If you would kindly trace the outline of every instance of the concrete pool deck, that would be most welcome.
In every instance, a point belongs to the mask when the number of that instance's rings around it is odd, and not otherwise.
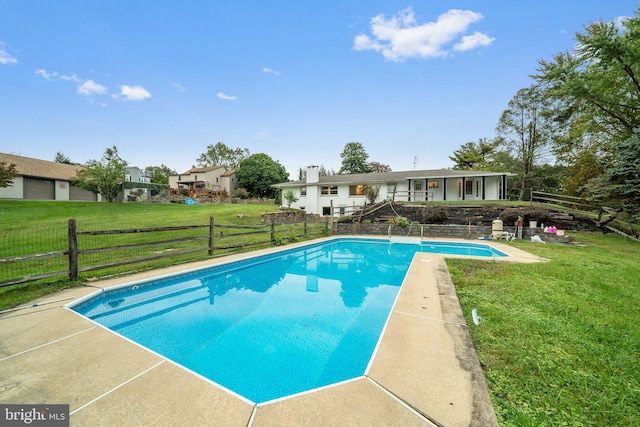
[[[70,404],[70,426],[156,425],[163,426],[201,425],[206,426],[444,426],[498,426],[486,384],[443,254],[417,253],[406,276],[369,371],[359,378],[299,395],[256,405],[67,309],[65,305],[100,289],[251,256],[291,248],[296,244],[98,281],[45,296],[31,302],[29,307],[0,314],[0,403],[33,404]],[[503,262],[540,262],[545,260],[507,245],[495,242],[480,242],[489,244],[511,256],[495,260]]]

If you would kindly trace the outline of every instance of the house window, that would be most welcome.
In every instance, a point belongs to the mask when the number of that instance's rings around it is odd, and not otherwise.
[[[431,188],[438,188],[439,186],[439,182],[437,181],[431,181],[428,183],[428,187]]]
[[[357,185],[350,185],[349,188],[349,195],[352,196],[362,196],[363,194],[363,185],[361,184]]]
[[[307,194],[307,190],[306,186],[300,188],[300,192],[301,196],[306,196]]]
[[[339,211],[340,216],[345,216],[345,207],[341,207],[340,206]]]
[[[321,194],[324,195],[337,195],[338,193],[338,187],[336,186],[325,186],[321,187]]]
[[[194,177],[195,182],[196,181],[198,180],[198,176],[196,174]]]
[[[323,207],[322,210],[322,214],[323,216],[327,216],[331,215],[331,207]]]
[[[415,182],[414,185],[414,190],[417,191],[422,191],[422,183],[420,182]]]
[[[178,177],[178,181],[181,181],[181,177],[180,174]]]
[[[473,180],[466,180],[465,183],[465,194],[468,195],[473,195]]]
[[[219,181],[219,177],[216,177],[216,183],[220,182]]]

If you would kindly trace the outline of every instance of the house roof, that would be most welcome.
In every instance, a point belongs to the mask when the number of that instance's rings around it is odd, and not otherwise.
[[[216,166],[196,167],[195,166],[180,175],[195,173],[205,173],[214,170],[219,169],[224,167],[222,166]]]
[[[24,176],[72,181],[78,171],[84,169],[83,166],[60,163],[3,153],[0,153],[0,162],[5,162],[8,164],[15,164],[17,175]]]
[[[452,178],[471,177],[494,176],[515,176],[512,173],[506,172],[472,171],[445,169],[438,169],[434,170],[417,170],[379,173],[351,174],[324,176],[319,177],[318,185],[359,184],[367,183],[374,184],[382,184],[391,183],[413,179],[429,179]],[[300,180],[276,184],[273,186],[278,188],[302,186],[309,184],[304,180]]]

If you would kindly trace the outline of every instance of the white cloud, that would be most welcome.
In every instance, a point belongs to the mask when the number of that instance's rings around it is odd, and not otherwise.
[[[117,98],[122,98],[128,101],[141,101],[145,99],[150,98],[151,96],[150,92],[149,92],[141,86],[136,86],[120,85],[121,93],[113,96]]]
[[[453,48],[454,50],[463,52],[469,50],[474,49],[481,46],[487,46],[491,44],[496,38],[492,38],[485,34],[476,32],[474,34],[462,37],[461,41],[455,44]]]
[[[180,84],[178,83],[173,83],[171,86],[181,92],[186,92],[185,88]]]
[[[381,13],[370,20],[372,37],[365,34],[356,35],[353,48],[358,51],[367,50],[373,50],[381,53],[387,61],[399,61],[415,57],[427,58],[434,57],[444,57],[450,54],[448,45],[460,37],[470,25],[483,19],[482,14],[467,10],[452,9],[439,16],[435,22],[417,23],[413,10],[410,6],[389,19]],[[473,35],[464,37],[456,45],[460,51],[467,50],[475,47],[489,45],[494,39],[477,32]]]
[[[78,86],[77,93],[87,96],[91,96],[97,94],[103,94],[107,93],[107,88],[97,83],[92,80],[88,80]]]
[[[14,64],[18,63],[18,62],[17,58],[16,58],[7,52],[4,47],[7,46],[5,42],[0,41],[0,64],[6,65],[10,64]]]
[[[231,96],[227,95],[222,92],[218,92],[220,93],[217,93],[217,97],[222,100],[234,100],[238,98],[235,96]]]
[[[42,76],[43,78],[47,80],[51,80],[57,76],[57,72],[48,73],[46,70],[43,69],[39,69],[35,71],[35,74]]]
[[[75,73],[71,75],[60,75],[60,79],[67,81],[79,82],[83,81],[80,78],[79,79]],[[57,74],[56,72],[55,74]]]
[[[78,77],[75,73],[71,75],[59,75],[57,71],[49,72],[44,69],[39,69],[35,71],[35,74],[39,75],[47,80],[57,80],[58,78],[62,80],[76,82],[82,82],[83,80]]]
[[[273,74],[277,76],[281,75],[280,74],[278,71],[267,67],[263,67],[262,70],[264,74],[269,74],[269,73]]]

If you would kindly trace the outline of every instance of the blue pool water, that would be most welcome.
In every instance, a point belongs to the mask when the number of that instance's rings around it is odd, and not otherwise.
[[[108,290],[73,307],[75,311],[254,402],[259,403],[360,376],[364,373],[415,252],[461,253],[485,256],[505,256],[490,252],[487,245],[430,243],[426,244],[391,243],[387,240],[341,239],[285,251]]]

